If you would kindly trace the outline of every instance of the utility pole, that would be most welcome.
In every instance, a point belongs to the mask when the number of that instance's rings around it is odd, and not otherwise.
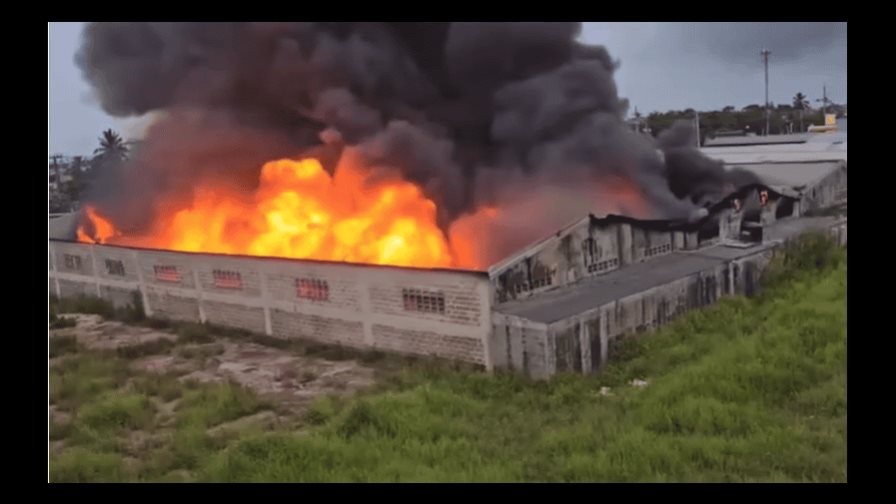
[[[56,177],[56,182],[57,188],[61,188],[60,168],[58,162],[63,156],[59,154],[56,154],[49,157],[52,161],[54,170]]]
[[[771,52],[767,49],[763,49],[761,52],[762,57],[763,57],[765,73],[765,98],[766,120],[766,124],[765,133],[767,137],[769,135],[770,115],[768,93],[768,58]]]
[[[823,98],[814,100],[817,102],[821,102],[823,108],[822,113],[823,111],[823,116],[826,115],[826,106],[828,102],[828,100],[826,94],[826,84],[824,84],[823,87]]]
[[[699,112],[695,110],[696,135],[697,148],[699,149],[701,146],[700,128],[699,117]]]

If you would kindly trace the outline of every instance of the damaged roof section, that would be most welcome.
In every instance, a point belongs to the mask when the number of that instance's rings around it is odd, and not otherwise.
[[[731,193],[717,202],[706,208],[706,215],[696,220],[647,220],[612,214],[602,217],[597,217],[592,214],[589,214],[593,224],[597,226],[603,226],[615,223],[628,223],[646,229],[661,231],[694,231],[699,229],[708,221],[712,220],[721,210],[730,208],[738,201],[743,202],[753,195],[767,190],[768,197],[775,199],[782,198],[795,199],[794,194],[779,190],[773,187],[762,184],[749,184]]]
[[[724,244],[741,249],[748,249],[775,237],[770,226],[778,220],[801,215],[802,201],[763,184],[751,184],[742,187],[702,210],[702,218],[687,220],[644,220],[618,215],[597,216],[589,215],[494,265],[489,271],[494,293],[494,302],[499,304],[521,300],[550,291],[570,288],[589,278],[608,275],[620,269],[627,271],[636,265],[650,261],[652,267],[662,263],[655,260],[681,252],[695,252],[717,244]]]
[[[802,191],[817,184],[836,171],[846,169],[846,161],[809,161],[803,162],[748,163],[733,165],[729,169],[739,168],[747,170],[757,175],[765,184],[787,190]]]
[[[773,248],[772,243],[757,243],[748,248],[740,249],[717,246],[690,252],[674,252],[656,261],[635,264],[628,268],[586,280],[568,288],[545,293],[539,296],[504,304],[499,308],[499,312],[518,316],[541,323],[552,323],[605,304],[712,268],[722,266],[726,263]],[[794,236],[812,229],[824,230],[837,220],[831,217],[816,217],[789,220],[774,224],[778,235],[782,237]]]
[[[702,210],[700,218],[688,220],[648,220],[613,214],[600,217],[591,214],[565,226],[553,234],[523,248],[519,252],[500,261],[489,268],[490,274],[496,274],[507,266],[526,256],[537,252],[553,240],[563,238],[576,230],[587,220],[592,228],[603,228],[618,224],[628,224],[643,230],[669,233],[673,232],[692,233],[711,227],[716,227],[719,212],[737,205],[743,206],[753,195],[757,204],[760,192],[765,191],[770,199],[787,199],[793,203],[797,201],[798,195],[794,192],[780,189],[761,184],[749,184],[731,193],[721,200]]]

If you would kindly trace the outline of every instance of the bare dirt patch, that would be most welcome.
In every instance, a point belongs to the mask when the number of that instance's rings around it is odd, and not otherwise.
[[[291,412],[301,411],[317,397],[326,394],[350,394],[374,385],[374,368],[356,360],[331,360],[298,354],[289,350],[270,347],[247,341],[218,339],[210,344],[181,344],[162,355],[150,355],[136,359],[130,364],[136,369],[157,373],[174,373],[183,381],[216,382],[233,381],[256,392],[261,396],[272,399],[278,407],[284,407]],[[112,350],[149,343],[161,339],[177,342],[177,336],[170,332],[105,320],[97,315],[65,314],[78,322],[75,327],[51,330],[50,336],[74,336],[79,344],[89,349]]]
[[[54,423],[61,424],[66,424],[71,421],[72,415],[68,412],[64,411],[60,409],[55,405],[51,405],[48,409],[49,420]]]
[[[211,428],[207,431],[210,436],[215,437],[225,437],[228,435],[251,428],[270,429],[282,421],[273,411],[267,410],[228,422],[223,423]]]
[[[281,404],[291,407],[301,407],[320,395],[334,393],[351,393],[371,386],[374,382],[374,370],[357,361],[330,361],[320,358],[296,355],[287,351],[251,343],[224,341],[224,351],[220,354],[200,361],[194,371],[181,376],[181,380],[196,380],[202,382],[217,382],[231,380],[255,391],[263,396],[276,397]],[[179,365],[177,356],[169,365],[174,369]],[[164,367],[155,361],[155,367]]]
[[[162,339],[173,341],[177,339],[175,334],[144,327],[128,326],[119,322],[104,320],[100,315],[86,314],[67,314],[64,316],[75,319],[77,325],[74,327],[55,330],[50,331],[51,335],[66,336],[74,336],[80,344],[90,349],[105,350],[114,350],[121,347],[134,346]]]
[[[49,452],[51,456],[53,456],[61,454],[67,444],[65,440],[58,440],[54,441],[49,441]]]

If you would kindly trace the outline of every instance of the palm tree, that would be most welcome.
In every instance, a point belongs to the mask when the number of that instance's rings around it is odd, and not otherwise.
[[[94,154],[106,159],[112,159],[116,161],[124,161],[127,157],[128,147],[120,136],[111,129],[106,129],[99,139],[100,147],[94,150]]]
[[[794,96],[793,102],[794,109],[799,110],[800,126],[800,132],[804,131],[803,130],[803,113],[805,109],[809,106],[809,102],[806,96],[803,93],[799,92]]]

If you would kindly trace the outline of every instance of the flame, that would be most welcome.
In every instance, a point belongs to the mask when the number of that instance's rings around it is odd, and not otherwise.
[[[501,213],[499,208],[488,206],[479,209],[473,213],[462,216],[451,225],[449,233],[453,253],[460,263],[477,265],[480,269],[485,269],[494,262],[495,253],[487,253],[494,249],[488,238],[494,239],[494,236],[487,237],[482,236],[483,232],[489,232]]]
[[[270,161],[261,168],[259,189],[249,194],[219,182],[207,182],[194,189],[190,201],[158,200],[155,219],[142,234],[122,234],[106,216],[101,216],[94,207],[86,207],[85,222],[76,230],[79,242],[104,243],[182,251],[312,259],[399,266],[482,269],[588,212],[620,213],[645,219],[650,213],[645,196],[633,181],[618,177],[603,180],[596,186],[585,184],[563,190],[542,187],[536,194],[515,192],[498,206],[485,206],[454,221],[446,235],[437,224],[437,207],[415,184],[396,178],[384,178],[346,156],[331,176],[315,158]]]
[[[531,245],[548,237],[562,227],[579,220],[591,213],[601,217],[611,213],[645,219],[652,216],[650,206],[642,191],[634,181],[620,177],[605,177],[599,180],[584,180],[574,187],[550,186],[542,184],[537,191],[518,191],[519,185],[507,186],[512,189],[509,194],[500,195],[501,207],[483,207],[474,212],[460,217],[451,224],[449,234],[453,249],[459,260],[486,268]]]
[[[646,199],[643,193],[631,179],[614,176],[603,180],[595,190],[604,204],[602,210],[605,214],[613,213],[642,219],[649,218],[651,213]]]
[[[92,238],[85,230],[83,225],[77,229],[77,240],[89,243],[104,243],[114,236],[118,234],[113,225],[110,221],[98,215],[94,207],[86,207],[86,213],[95,233]]]
[[[92,236],[81,225],[77,233],[79,241],[117,244],[184,251],[303,258],[401,266],[477,268],[481,265],[458,260],[452,252],[444,234],[436,223],[436,206],[412,183],[395,179],[372,182],[368,172],[346,163],[341,163],[332,177],[316,159],[286,160],[270,161],[262,167],[259,188],[250,196],[210,183],[194,190],[192,201],[175,211],[160,211],[149,233],[137,236],[123,236],[90,206],[85,214],[96,231]],[[178,208],[171,201],[159,208]]]

